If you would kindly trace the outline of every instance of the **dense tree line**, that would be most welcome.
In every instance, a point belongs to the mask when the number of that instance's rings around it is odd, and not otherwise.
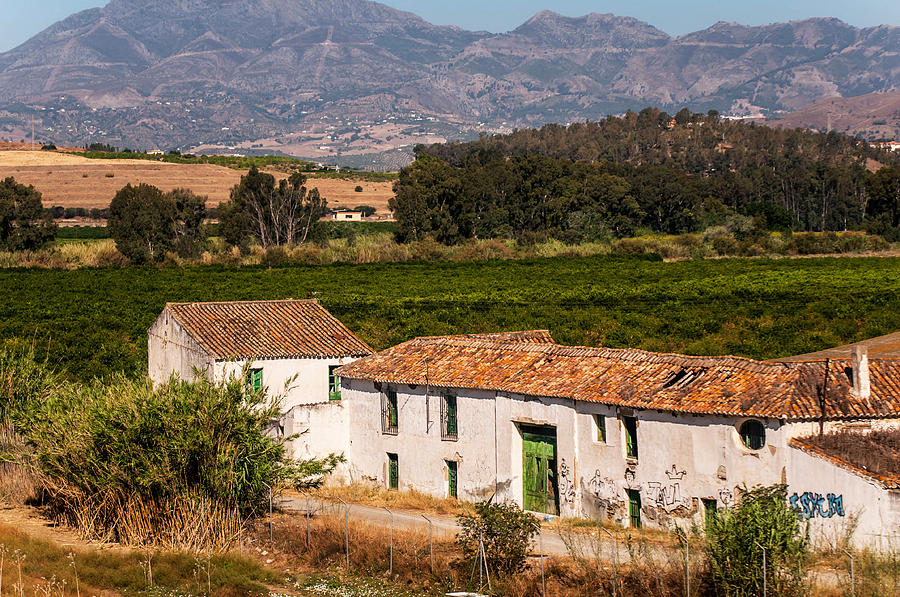
[[[545,233],[573,240],[628,236],[640,231],[675,233],[695,231],[739,217],[752,218],[757,228],[811,231],[842,230],[865,226],[900,241],[897,186],[900,175],[899,158],[846,135],[780,129],[722,120],[713,112],[703,115],[683,110],[673,117],[654,108],[594,122],[516,131],[509,135],[485,136],[474,142],[416,147],[417,161],[400,172],[392,207],[399,224],[401,241],[430,236],[449,244],[465,238],[520,237]],[[873,175],[869,165],[889,165]]]

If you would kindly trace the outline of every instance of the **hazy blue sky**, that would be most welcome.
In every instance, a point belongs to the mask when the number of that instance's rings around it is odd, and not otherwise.
[[[819,16],[835,16],[855,26],[868,26],[880,24],[900,25],[900,1],[890,0],[575,0],[389,0],[385,4],[413,12],[436,24],[450,24],[474,30],[507,31],[514,28],[542,9],[548,8],[569,16],[577,16],[592,12],[610,12],[618,15],[635,17],[648,22],[670,34],[677,35],[705,28],[718,21],[735,21],[743,24],[754,25]],[[108,0],[0,0],[3,18],[0,22],[0,53],[14,47],[51,24],[77,11],[106,4]]]

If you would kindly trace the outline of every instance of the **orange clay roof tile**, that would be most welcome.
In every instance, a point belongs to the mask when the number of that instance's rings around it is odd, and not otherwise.
[[[220,360],[258,358],[316,358],[359,357],[372,354],[372,350],[315,300],[284,300],[278,301],[217,302],[199,303],[170,303],[165,307],[193,338],[214,358]]]
[[[834,419],[864,417],[890,417],[900,415],[900,360],[874,360],[869,364],[872,377],[872,398],[867,402],[851,397],[845,362],[778,363],[761,362],[739,357],[701,357],[647,352],[633,349],[571,347],[548,343],[495,341],[489,337],[467,336],[417,338],[347,365],[338,370],[341,377],[390,383],[429,384],[436,387],[482,389],[531,396],[567,398],[627,407],[686,413],[765,417],[796,420]]]

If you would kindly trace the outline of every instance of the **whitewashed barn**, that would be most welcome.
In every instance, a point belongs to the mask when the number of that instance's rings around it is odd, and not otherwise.
[[[609,518],[626,525],[669,526],[674,523],[697,523],[734,503],[744,487],[787,483],[791,502],[809,521],[812,536],[822,538],[855,528],[854,541],[881,546],[900,539],[900,476],[879,479],[812,446],[802,438],[848,426],[865,429],[895,426],[900,416],[900,362],[884,355],[869,360],[866,346],[839,349],[833,356],[807,355],[792,362],[761,362],[735,357],[696,357],[629,350],[559,346],[544,331],[493,335],[418,338],[341,367],[342,401],[349,420],[348,478],[474,501],[492,496],[517,503],[529,510],[574,517]]]
[[[255,387],[263,387],[273,396],[282,395],[282,433],[289,435],[309,429],[309,417],[316,417],[320,427],[307,434],[294,454],[299,457],[320,456],[343,452],[347,442],[348,425],[343,411],[340,407],[341,389],[335,372],[337,368],[372,353],[371,349],[315,300],[182,303],[168,303],[148,331],[148,357],[149,375],[155,383],[164,382],[174,375],[184,379],[193,379],[197,373],[217,382],[248,372],[247,382]],[[337,408],[325,408],[331,403]]]

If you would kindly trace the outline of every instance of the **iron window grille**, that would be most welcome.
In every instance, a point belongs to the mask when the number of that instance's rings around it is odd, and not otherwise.
[[[458,422],[457,397],[450,395],[444,395],[441,400],[441,437],[445,440],[458,440]]]
[[[397,397],[396,391],[387,388],[382,395],[382,431],[386,434],[397,435],[399,429]]]

